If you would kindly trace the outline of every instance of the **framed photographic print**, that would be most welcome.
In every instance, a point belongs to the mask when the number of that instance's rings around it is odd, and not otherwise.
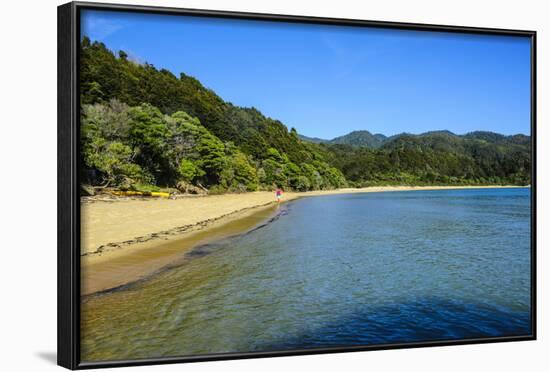
[[[58,364],[72,369],[506,341],[534,340],[536,336],[536,182],[535,31],[526,31],[88,3],[70,3],[58,7]]]

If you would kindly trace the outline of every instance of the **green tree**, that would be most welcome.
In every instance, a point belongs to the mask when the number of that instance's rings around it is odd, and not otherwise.
[[[198,168],[194,162],[186,159],[181,159],[180,162],[179,169],[178,167],[179,174],[182,180],[189,183],[192,182],[195,177],[200,176],[202,175],[202,171],[199,167]]]

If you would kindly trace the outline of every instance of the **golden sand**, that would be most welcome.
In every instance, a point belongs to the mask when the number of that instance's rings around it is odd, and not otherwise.
[[[140,199],[86,202],[81,205],[81,265],[82,281],[81,294],[88,294],[113,288],[149,275],[178,259],[193,246],[248,230],[265,220],[275,213],[277,204],[274,192],[251,192],[251,193],[204,196],[192,196],[176,199]],[[484,187],[461,186],[455,187],[437,186],[423,187],[401,186],[383,186],[357,189],[344,189],[325,191],[315,191],[299,193],[291,192],[283,194],[283,202],[302,197],[354,193],[476,188]]]

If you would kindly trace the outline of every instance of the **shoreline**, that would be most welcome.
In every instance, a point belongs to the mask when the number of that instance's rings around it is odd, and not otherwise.
[[[177,260],[185,260],[185,254],[197,246],[238,234],[251,230],[275,215],[278,205],[272,192],[261,191],[239,194],[230,194],[206,196],[192,196],[173,200],[147,199],[121,199],[117,200],[82,202],[81,255],[81,297],[110,290],[145,278]],[[467,189],[504,188],[522,188],[522,186],[379,186],[375,187],[284,193],[281,204],[304,197],[362,193]]]

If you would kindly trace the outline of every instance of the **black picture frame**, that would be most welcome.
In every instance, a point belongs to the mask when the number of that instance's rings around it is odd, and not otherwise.
[[[532,340],[536,340],[536,190],[536,32],[532,31],[406,23],[298,16],[159,7],[95,3],[71,2],[58,7],[58,281],[57,356],[59,365],[71,369],[144,365],[282,356],[390,349]],[[79,354],[80,348],[80,228],[79,171],[79,58],[80,12],[87,9],[223,18],[257,20],[308,24],[341,25],[358,27],[447,32],[454,33],[517,36],[529,37],[531,41],[531,142],[532,155],[531,215],[531,333],[525,336],[499,337],[408,343],[279,351],[217,354],[195,356],[99,362],[81,362]]]

